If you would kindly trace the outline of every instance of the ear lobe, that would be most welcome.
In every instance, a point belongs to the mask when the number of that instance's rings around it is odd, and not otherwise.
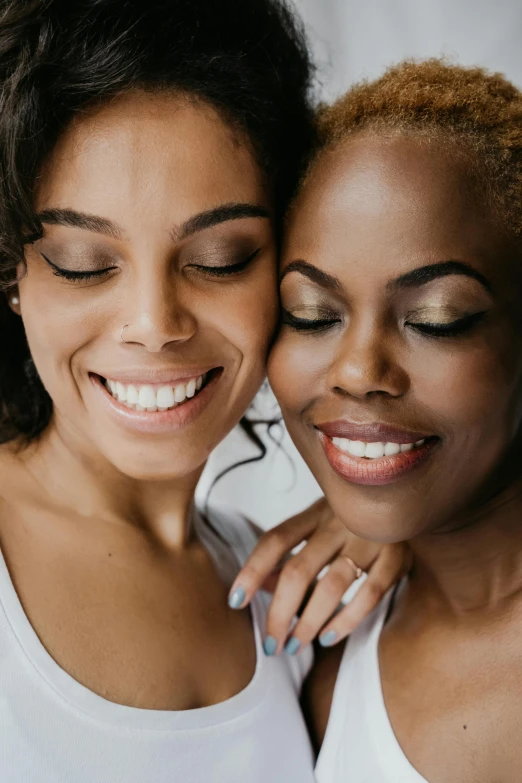
[[[8,294],[7,298],[10,309],[17,315],[21,315],[20,300],[18,289],[16,288]]]

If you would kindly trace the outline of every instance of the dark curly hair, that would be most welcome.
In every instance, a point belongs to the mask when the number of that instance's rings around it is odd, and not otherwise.
[[[21,437],[30,441],[47,427],[53,406],[32,362],[21,320],[10,311],[5,294],[16,282],[16,269],[24,258],[24,245],[42,236],[42,227],[32,206],[36,180],[48,155],[71,120],[91,106],[135,88],[153,91],[174,90],[201,98],[220,111],[225,120],[246,133],[273,188],[277,215],[282,215],[297,181],[303,156],[313,138],[314,128],[310,97],[311,66],[302,30],[283,0],[0,0],[0,443]]]
[[[321,108],[317,117],[318,140],[308,170],[312,167],[318,152],[356,133],[405,133],[421,139],[445,139],[449,155],[454,149],[470,163],[470,172],[502,225],[517,239],[522,238],[522,93],[501,74],[493,74],[481,68],[454,65],[443,59],[432,58],[422,61],[408,60],[390,68],[378,79],[357,84],[331,106]]]

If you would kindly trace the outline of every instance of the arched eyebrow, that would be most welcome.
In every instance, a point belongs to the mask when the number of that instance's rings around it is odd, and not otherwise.
[[[290,272],[298,272],[307,277],[314,282],[325,288],[335,290],[341,290],[342,287],[340,281],[335,277],[327,273],[315,266],[303,260],[295,260],[285,267],[280,276],[280,283]]]
[[[439,278],[451,275],[463,275],[477,280],[489,293],[493,293],[493,287],[487,278],[467,263],[454,260],[448,260],[414,269],[389,282],[387,286],[388,290],[419,287]],[[338,279],[306,261],[297,259],[286,266],[280,276],[280,283],[290,272],[299,272],[324,288],[332,290],[341,290],[342,286]]]
[[[169,233],[173,241],[179,241],[200,231],[228,221],[247,218],[270,218],[269,210],[257,204],[243,203],[228,203],[195,215],[181,225],[173,228]],[[43,223],[51,225],[60,225],[77,228],[105,235],[118,240],[124,240],[126,236],[124,230],[114,222],[106,218],[70,209],[51,208],[38,213],[39,220]]]
[[[461,275],[469,277],[479,282],[490,294],[493,293],[493,288],[489,280],[483,275],[467,263],[455,260],[449,260],[413,269],[387,284],[387,289],[397,289],[419,287],[439,278],[451,275]]]

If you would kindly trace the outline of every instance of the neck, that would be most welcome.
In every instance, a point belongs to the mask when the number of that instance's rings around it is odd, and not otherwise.
[[[139,480],[126,476],[105,459],[100,453],[82,445],[52,425],[41,439],[20,455],[35,483],[57,507],[86,520],[94,518],[113,524],[136,526],[165,548],[179,549],[187,545],[191,538],[195,490],[204,466],[188,475],[170,480]]]
[[[487,611],[503,606],[509,601],[522,593],[522,481],[518,481],[493,501],[463,518],[454,521],[449,530],[422,536],[410,543],[415,557],[411,578],[412,591],[424,597],[428,594],[439,600],[456,613],[483,609]]]

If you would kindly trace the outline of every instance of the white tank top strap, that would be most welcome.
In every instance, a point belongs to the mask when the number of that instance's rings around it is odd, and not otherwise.
[[[319,783],[405,783],[428,783],[411,764],[403,752],[396,738],[388,716],[382,691],[378,655],[379,638],[386,620],[394,594],[393,588],[374,611],[351,636],[346,645],[337,677],[327,729],[316,767],[316,778]]]

